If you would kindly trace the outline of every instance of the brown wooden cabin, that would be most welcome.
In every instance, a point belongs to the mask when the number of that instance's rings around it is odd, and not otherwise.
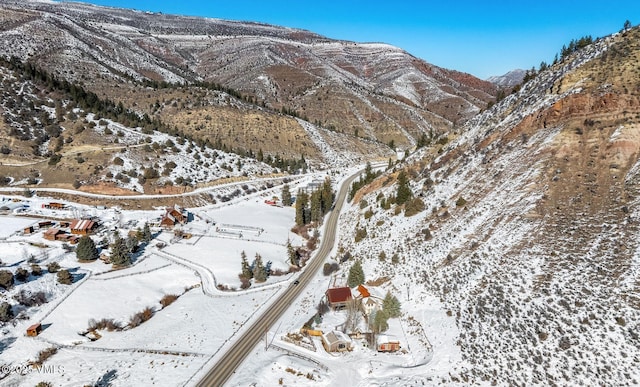
[[[27,328],[26,332],[27,336],[33,337],[38,336],[41,331],[42,331],[42,327],[41,323],[35,323]]]

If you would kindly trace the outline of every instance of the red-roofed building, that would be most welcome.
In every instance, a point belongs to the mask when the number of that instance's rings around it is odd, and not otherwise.
[[[364,285],[360,284],[357,289],[359,293],[361,298],[365,298],[370,297],[370,295],[369,291]]]
[[[326,292],[327,301],[329,305],[333,310],[337,310],[345,308],[348,304],[353,301],[353,298],[350,287],[341,287],[339,288],[329,288]]]
[[[71,233],[78,235],[87,235],[93,232],[97,228],[98,224],[91,220],[83,219],[75,219],[70,225]]]
[[[42,327],[41,323],[35,323],[27,328],[26,332],[27,336],[35,337],[36,336],[42,331]]]
[[[189,218],[189,213],[177,206],[167,208],[165,213],[162,217],[160,223],[161,227],[169,228],[174,226],[179,223],[184,224],[188,222]]]

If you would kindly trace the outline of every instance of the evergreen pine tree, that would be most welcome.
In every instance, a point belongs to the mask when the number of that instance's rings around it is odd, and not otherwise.
[[[398,176],[398,186],[396,194],[396,204],[401,205],[408,201],[412,196],[412,192],[409,186],[408,181],[407,173],[403,170],[401,170]]]
[[[149,224],[146,222],[145,222],[143,230],[142,239],[143,242],[148,243],[152,240],[152,236]]]
[[[253,273],[247,260],[247,257],[245,252],[244,249],[241,253],[242,276],[247,279],[249,279],[253,278]]]
[[[330,178],[326,177],[323,183],[321,193],[321,201],[322,211],[323,215],[329,212],[333,206],[334,196],[333,190]]]
[[[126,248],[129,253],[134,253],[137,251],[138,247],[138,240],[137,238],[132,236],[128,236],[125,241]]]
[[[130,264],[130,258],[128,250],[126,244],[125,240],[121,238],[119,233],[117,230],[114,235],[114,241],[111,247],[110,257],[111,263],[115,266],[125,266]]]
[[[311,194],[310,203],[310,221],[315,222],[320,222],[322,219],[322,214],[321,191],[317,190]]]
[[[395,318],[400,317],[401,313],[401,306],[400,302],[397,297],[393,295],[388,291],[383,301],[383,309],[387,315],[387,316],[391,318]]]
[[[307,224],[308,220],[306,216],[308,200],[308,195],[303,190],[299,190],[297,196],[295,204],[296,213],[295,220],[296,224],[300,226]]]
[[[261,257],[260,254],[256,253],[253,270],[253,278],[254,278],[256,282],[262,282],[266,281],[267,277],[267,273]]]
[[[289,185],[285,184],[282,188],[282,194],[281,192],[282,202],[283,206],[291,206],[292,202],[292,198]]]
[[[369,180],[371,178],[372,174],[372,167],[370,162],[368,161],[365,166],[365,180]]]
[[[361,264],[358,259],[352,266],[349,271],[347,282],[349,287],[353,288],[365,282],[365,278],[363,270]]]
[[[287,240],[287,245],[286,245],[288,257],[288,259],[291,265],[297,266],[299,265],[297,253],[296,252],[292,245],[291,246],[290,240]]]
[[[100,257],[96,246],[94,242],[91,237],[86,235],[81,237],[78,243],[76,250],[76,256],[79,261],[93,261]]]

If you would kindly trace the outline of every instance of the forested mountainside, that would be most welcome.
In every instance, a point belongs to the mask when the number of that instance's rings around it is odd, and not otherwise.
[[[361,154],[387,157],[393,147],[411,148],[424,136],[435,136],[463,123],[493,100],[497,90],[494,85],[466,74],[433,66],[396,47],[377,43],[364,44],[332,40],[307,31],[259,24],[159,14],[101,7],[78,3],[3,1],[0,34],[3,56],[19,58],[70,82],[81,82],[86,89],[135,111],[158,119],[185,132],[258,153],[258,147],[272,155],[279,153],[289,158],[307,157],[322,160],[317,138],[339,137],[329,146],[341,150],[338,144],[347,143]]]
[[[473,383],[570,385],[575,384],[632,385],[640,384],[640,372],[637,366],[640,355],[640,195],[640,31],[635,27],[564,54],[561,61],[539,73],[515,92],[450,135],[450,142],[437,152],[433,149],[420,150],[355,194],[353,208],[342,221],[341,249],[362,260],[370,281],[390,281],[399,292],[411,290],[410,304],[420,305],[436,297],[458,329],[455,345],[462,357],[448,374],[425,376],[424,381],[444,383]],[[435,348],[434,360],[440,355]]]

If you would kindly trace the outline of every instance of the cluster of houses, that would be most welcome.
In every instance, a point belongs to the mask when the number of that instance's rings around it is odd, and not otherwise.
[[[100,226],[98,218],[93,217],[76,219],[66,221],[64,220],[60,221],[44,220],[24,228],[23,235],[31,235],[37,232],[43,232],[44,239],[52,241],[60,241],[72,244],[76,244],[81,236],[88,235],[95,233]],[[176,205],[171,207],[166,208],[164,213],[160,219],[160,226],[169,229],[173,228],[177,225],[182,225],[192,220],[192,214],[183,208]],[[44,203],[41,208],[52,209],[65,209],[68,207],[61,203]]]
[[[49,220],[45,220],[24,228],[23,232],[26,236],[32,234],[38,231],[44,231],[43,236],[46,240],[67,242],[71,244],[76,244],[81,236],[92,234],[97,229],[99,225],[96,220],[90,219],[75,219],[71,221],[62,221],[56,222]]]
[[[359,285],[354,296],[351,288],[347,287],[339,287],[329,288],[325,293],[327,304],[333,311],[345,309],[353,305],[362,313],[367,322],[372,314],[382,309],[383,299],[372,294],[364,285]],[[331,352],[338,352],[349,351],[353,349],[351,337],[359,337],[361,332],[354,332],[347,334],[339,330],[335,330],[321,335],[322,344],[326,351]],[[394,352],[400,350],[400,342],[396,340],[392,340],[387,336],[378,336],[376,340],[376,350],[380,352]]]

